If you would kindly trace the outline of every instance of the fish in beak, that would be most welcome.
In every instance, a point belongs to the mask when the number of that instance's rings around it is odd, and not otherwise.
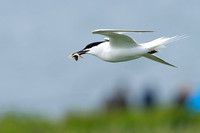
[[[83,58],[81,55],[86,53],[90,50],[82,50],[77,52],[76,52],[70,55],[69,56],[70,59],[73,58],[77,61],[78,61],[78,57]]]

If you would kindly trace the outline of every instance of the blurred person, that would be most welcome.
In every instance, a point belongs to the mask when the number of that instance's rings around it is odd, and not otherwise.
[[[109,110],[123,110],[127,109],[128,104],[127,103],[127,97],[128,97],[127,93],[127,89],[125,88],[119,87],[118,85],[118,88],[116,88],[112,96],[109,98],[108,99],[106,102],[106,109]]]
[[[181,84],[178,90],[178,93],[176,97],[176,105],[179,107],[184,107],[185,102],[190,93],[192,89],[192,88],[191,84],[184,82],[185,83]]]
[[[144,107],[144,108],[149,109],[153,108],[155,106],[156,100],[156,86],[152,84],[146,84],[144,88],[144,92],[143,95],[142,100]]]

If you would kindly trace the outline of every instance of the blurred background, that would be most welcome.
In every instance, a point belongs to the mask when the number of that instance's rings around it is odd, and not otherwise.
[[[200,2],[196,0],[191,1],[173,0],[162,1],[156,0],[147,1],[141,0],[129,0],[123,1],[115,0],[105,1],[107,0],[95,1],[90,0],[80,1],[76,0],[72,1],[64,0],[36,0],[32,1],[26,0],[0,0],[0,110],[0,133],[35,132],[105,132],[153,132],[196,132],[200,131],[199,125],[200,123],[200,71],[199,51],[200,45],[199,41],[200,29]],[[104,62],[90,55],[86,55],[77,62],[68,59],[68,55],[82,49],[89,43],[104,40],[103,36],[90,34],[93,29],[115,29],[152,30],[157,32],[141,34],[129,33],[138,43],[147,42],[163,36],[169,37],[177,35],[187,35],[191,37],[170,44],[157,55],[168,62],[178,66],[177,69],[142,58],[133,61],[118,63],[112,63]]]

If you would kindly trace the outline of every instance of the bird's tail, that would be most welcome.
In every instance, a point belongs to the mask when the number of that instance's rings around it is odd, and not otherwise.
[[[145,57],[154,61],[167,65],[174,67],[177,67],[165,61],[154,55],[153,54],[159,51],[158,50],[158,49],[163,48],[164,48],[166,44],[182,39],[189,37],[184,35],[182,36],[177,36],[166,38],[167,37],[162,37],[147,43],[141,44],[141,46],[148,50],[148,53],[142,57]]]
[[[148,50],[149,53],[154,52],[152,53],[157,52],[158,49],[163,48],[164,48],[166,44],[176,41],[182,39],[189,37],[184,35],[183,35],[181,36],[167,37],[163,37],[153,40],[153,41],[141,44],[141,46]]]

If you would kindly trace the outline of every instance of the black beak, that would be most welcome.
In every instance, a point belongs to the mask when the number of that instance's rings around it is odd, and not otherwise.
[[[76,53],[80,55],[85,54],[90,50],[83,50],[79,51],[73,54],[77,54]]]

